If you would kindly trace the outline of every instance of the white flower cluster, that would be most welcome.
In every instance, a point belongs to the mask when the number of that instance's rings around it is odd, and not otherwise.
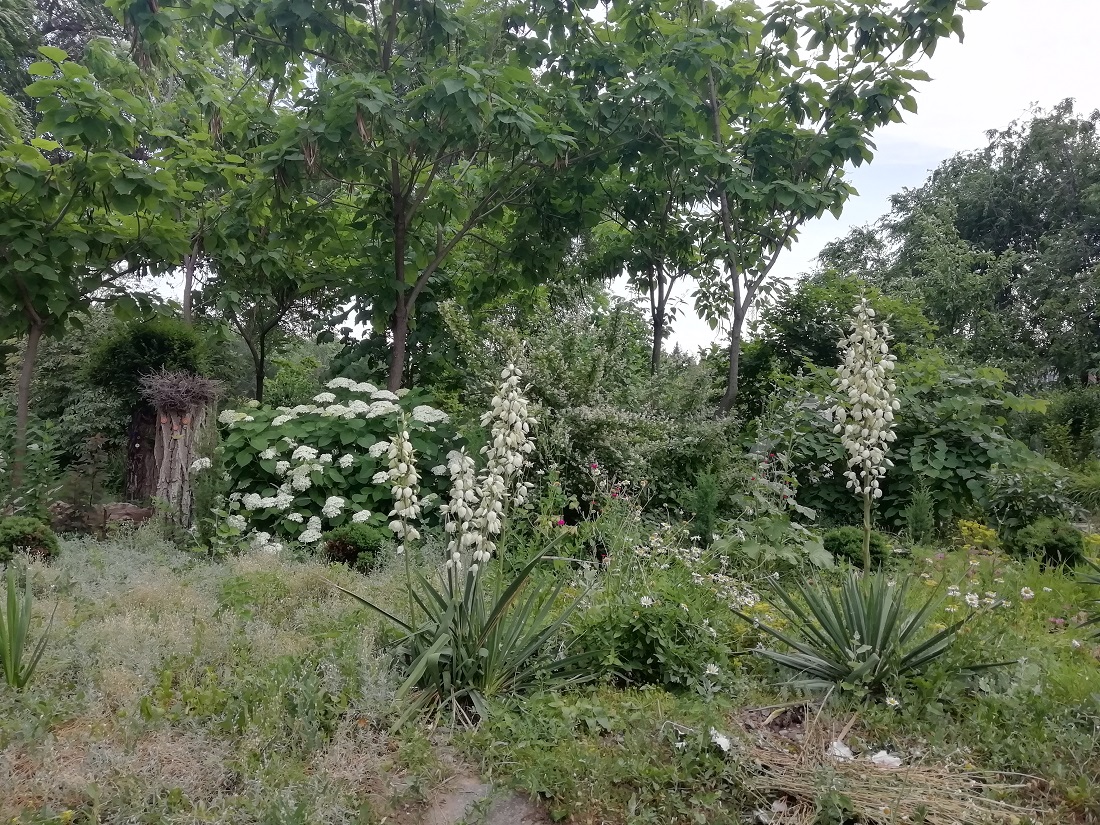
[[[373,394],[379,390],[376,386],[367,382],[360,383],[344,377],[338,377],[327,382],[326,387],[330,389],[342,388],[358,393]]]
[[[412,418],[416,421],[429,424],[441,422],[445,423],[449,421],[449,416],[443,411],[427,405],[417,405],[412,412]]]
[[[452,451],[448,456],[448,468],[452,482],[450,502],[440,508],[448,519],[446,528],[450,535],[447,566],[460,571],[464,565],[463,556],[467,551],[471,552],[469,570],[476,574],[481,566],[491,558],[496,549],[495,537],[502,531],[505,506],[509,503],[524,504],[530,487],[520,480],[528,456],[535,446],[529,432],[535,421],[529,414],[527,401],[520,387],[521,372],[513,365],[508,365],[501,373],[502,382],[492,400],[490,409],[481,418],[481,426],[490,426],[490,439],[480,452],[486,456],[486,463],[475,483],[473,459],[464,452]]]
[[[389,514],[390,518],[389,527],[399,540],[398,553],[404,553],[406,541],[414,541],[420,538],[420,534],[411,523],[417,519],[420,513],[420,505],[418,500],[419,484],[419,477],[415,464],[415,455],[407,430],[403,429],[392,437],[388,452],[390,470],[385,475],[385,480],[389,481],[394,502],[394,507]],[[378,473],[375,479],[383,474]]]
[[[832,432],[841,435],[843,445],[849,456],[845,475],[848,480],[847,486],[859,495],[881,498],[880,481],[892,463],[886,456],[890,442],[895,441],[894,412],[900,408],[900,402],[895,398],[896,384],[890,376],[896,357],[889,352],[889,331],[885,322],[880,329],[875,326],[875,312],[864,297],[855,308],[851,333],[838,343],[844,358],[832,386],[848,397],[828,412],[836,423]]]
[[[190,466],[190,474],[196,474],[204,470],[209,470],[212,466],[212,460],[208,457],[199,457]]]

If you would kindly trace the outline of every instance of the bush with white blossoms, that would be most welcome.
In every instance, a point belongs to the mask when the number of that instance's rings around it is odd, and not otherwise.
[[[229,479],[228,525],[246,535],[268,534],[260,544],[269,549],[278,542],[317,543],[325,531],[349,521],[385,525],[397,504],[397,484],[390,484],[391,440],[399,434],[426,469],[417,475],[425,477],[417,508],[426,510],[446,489],[446,479],[428,472],[456,445],[455,432],[446,413],[430,405],[425,395],[415,390],[397,394],[345,378],[335,378],[310,403],[291,407],[249,407],[247,411],[226,410],[218,417],[223,429],[221,456]]]
[[[863,498],[864,530],[864,569],[870,569],[869,543],[871,528],[871,510],[873,501],[882,496],[881,482],[892,463],[886,456],[890,443],[896,440],[894,414],[901,406],[895,395],[896,385],[891,375],[897,357],[889,352],[889,331],[886,322],[877,327],[875,323],[875,311],[864,297],[854,309],[850,333],[838,343],[843,360],[832,383],[844,399],[829,411],[835,423],[833,432],[841,436],[843,446],[848,454],[846,475],[848,488]]]

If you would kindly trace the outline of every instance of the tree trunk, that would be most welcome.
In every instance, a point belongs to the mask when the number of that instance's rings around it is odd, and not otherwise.
[[[192,324],[192,299],[194,274],[197,254],[194,248],[192,253],[186,256],[184,263],[184,285],[182,301],[182,320],[187,324]]]
[[[403,386],[408,330],[408,311],[403,299],[401,299],[391,318],[391,333],[392,337],[387,388],[390,392],[395,392]]]
[[[729,414],[735,404],[738,391],[739,373],[739,363],[741,351],[741,341],[743,322],[743,316],[738,309],[734,317],[734,322],[730,335],[728,380],[726,390],[719,404],[719,413],[723,415]]]
[[[193,492],[190,479],[190,468],[195,459],[195,445],[204,425],[207,412],[205,407],[199,407],[184,411],[159,409],[157,413],[157,423],[155,450],[157,473],[155,496],[167,506],[171,518],[183,527],[190,526],[193,510]]]
[[[869,492],[863,492],[863,529],[864,533],[863,542],[863,562],[864,572],[868,575],[871,571],[870,539],[872,526],[871,521],[871,509],[872,497]]]
[[[156,414],[153,408],[147,404],[141,403],[133,409],[128,436],[128,450],[126,492],[130,499],[136,501],[146,501],[155,493],[156,485],[155,443],[156,433]]]
[[[664,336],[665,324],[665,319],[663,310],[659,308],[654,314],[652,321],[653,325],[653,340],[650,366],[651,374],[656,374],[658,371],[662,354],[662,345]]]
[[[16,424],[11,482],[14,491],[22,484],[26,457],[31,385],[33,377],[37,353],[43,330],[42,323],[32,321],[28,329],[28,339],[21,369],[18,387]]]
[[[266,334],[262,334],[259,339],[257,349],[252,351],[253,353],[255,370],[255,397],[256,401],[262,404],[263,400],[265,378],[266,360]]]

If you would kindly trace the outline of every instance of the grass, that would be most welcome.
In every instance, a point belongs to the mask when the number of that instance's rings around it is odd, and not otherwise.
[[[748,652],[761,636],[732,614],[712,617],[719,647],[743,653],[721,663],[721,677],[668,689],[616,679],[610,670],[593,686],[496,702],[477,731],[453,733],[410,725],[391,735],[388,730],[403,708],[394,698],[401,681],[381,651],[379,619],[325,583],[328,579],[386,606],[403,604],[403,572],[390,562],[368,577],[323,563],[249,554],[215,563],[181,553],[146,531],[105,541],[66,541],[56,563],[30,565],[36,633],[58,605],[49,645],[27,690],[0,689],[0,823],[416,823],[455,771],[454,747],[498,786],[527,792],[541,801],[552,820],[598,825],[740,823],[760,812],[776,823],[899,823],[904,812],[912,821],[1100,823],[1100,648],[1078,624],[1085,593],[1073,575],[985,555],[929,551],[893,569],[912,581],[913,598],[950,587],[1012,603],[986,607],[964,627],[958,649],[916,678],[887,688],[901,706],[793,689],[771,663]],[[711,598],[692,600],[690,575],[653,564],[644,575],[612,575],[615,598],[639,612],[643,594],[690,611],[730,609]],[[952,655],[1013,664],[960,679]],[[902,771],[876,769],[865,758],[882,749],[902,758]],[[857,758],[840,764],[827,755],[833,740],[844,740]],[[944,611],[930,620],[947,626],[961,614]],[[598,610],[603,597],[597,589],[584,608]]]

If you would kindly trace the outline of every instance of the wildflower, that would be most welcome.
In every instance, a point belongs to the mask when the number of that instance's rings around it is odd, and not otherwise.
[[[560,526],[565,526],[565,522],[563,518],[559,518],[557,521],[557,526],[562,527]]]
[[[212,464],[211,459],[207,457],[200,457],[193,462],[190,467],[190,472],[194,474],[211,468]]]
[[[731,747],[731,739],[712,727],[709,732],[712,743],[725,753],[728,753]]]
[[[957,612],[958,607],[953,605],[949,605],[944,607],[944,611],[951,613]]]
[[[704,670],[704,674],[707,676],[718,676],[720,672],[719,667],[713,663],[709,663]]]
[[[1071,649],[1078,649],[1082,647],[1082,643],[1076,639],[1071,640]]]
[[[642,596],[640,599],[640,603],[642,607],[647,608],[652,606],[655,604],[655,600],[649,596]]]
[[[948,587],[947,592],[947,597],[959,597],[961,592],[958,586],[953,585]]]
[[[977,559],[972,559],[968,562],[970,567],[977,567],[980,563]]]
[[[900,702],[897,698],[893,697],[886,697],[885,703],[888,707],[895,708],[900,707]]]
[[[353,514],[351,521],[354,523],[364,523],[370,519],[371,512],[367,510],[360,510]]]
[[[1031,588],[1027,587],[1023,587],[1020,591],[1020,595],[1021,599],[1026,601],[1034,598],[1035,594]]]
[[[978,608],[980,601],[978,595],[972,592],[968,592],[965,597],[965,601],[968,606],[972,608]]]
[[[1044,593],[1045,592],[1048,593],[1053,592],[1053,589],[1049,587],[1044,586],[1042,589]]]

